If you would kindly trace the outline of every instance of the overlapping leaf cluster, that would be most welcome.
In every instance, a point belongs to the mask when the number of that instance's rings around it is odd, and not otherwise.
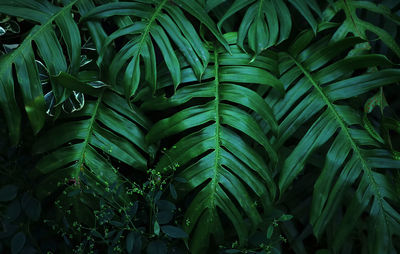
[[[119,1],[97,0],[12,0],[2,0],[0,4],[0,14],[19,18],[28,28],[18,35],[19,43],[9,52],[0,56],[0,108],[8,128],[10,145],[29,144],[38,160],[31,177],[39,182],[34,194],[42,201],[56,199],[57,205],[73,210],[73,216],[83,223],[98,206],[97,199],[120,205],[123,211],[141,196],[150,210],[147,227],[141,231],[113,222],[122,236],[127,229],[126,252],[141,252],[142,244],[134,245],[140,231],[152,239],[146,251],[164,253],[169,247],[159,237],[182,238],[191,253],[204,253],[220,245],[228,253],[247,251],[258,253],[310,253],[397,253],[400,228],[399,176],[399,125],[396,96],[400,79],[398,35],[400,5],[397,1],[315,0],[132,0]],[[173,225],[167,225],[172,219],[171,211],[165,212],[161,207],[177,207],[160,196],[182,207],[182,214]],[[143,189],[151,189],[145,196],[138,186],[144,183]],[[168,183],[169,195],[160,189]],[[142,178],[146,171],[151,173],[150,180]],[[2,46],[9,48],[11,44],[5,41]],[[25,121],[31,129],[27,135]]]

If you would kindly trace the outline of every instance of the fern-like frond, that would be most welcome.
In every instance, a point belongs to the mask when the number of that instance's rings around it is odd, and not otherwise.
[[[120,185],[123,181],[111,162],[110,157],[135,169],[144,171],[147,167],[147,159],[153,157],[153,150],[145,143],[145,134],[151,125],[141,112],[133,106],[129,107],[125,99],[113,92],[101,89],[96,100],[87,101],[85,106],[82,110],[65,116],[59,124],[43,134],[35,145],[34,151],[44,155],[37,165],[38,175],[43,178],[37,191],[38,197],[44,198],[58,189],[58,183],[64,183],[64,179],[82,182],[97,194],[103,193],[105,188],[115,184]],[[60,199],[73,207],[79,213],[80,209],[78,200],[83,196],[77,194],[71,198],[66,195],[61,195]],[[66,193],[76,189],[83,193],[84,188],[80,189],[78,185],[73,185],[65,189]],[[63,78],[68,78],[67,82],[78,82],[65,73]]]
[[[325,20],[330,21],[340,14],[338,13],[344,12],[346,18],[342,24],[338,28],[336,32],[332,36],[332,40],[336,41],[344,38],[350,34],[357,36],[366,40],[368,31],[374,34],[389,48],[400,58],[400,48],[392,34],[391,34],[383,28],[373,24],[361,18],[359,12],[364,11],[378,15],[382,18],[389,20],[397,26],[400,26],[400,16],[394,13],[386,6],[382,4],[378,5],[370,1],[342,0],[338,0],[332,4],[324,11],[323,16]]]
[[[81,43],[79,30],[71,14],[71,8],[76,4],[78,0],[71,1],[66,5],[62,7],[55,6],[47,1],[4,0],[0,2],[0,12],[6,14],[20,17],[37,23],[19,47],[12,52],[0,57],[0,105],[5,116],[9,131],[12,144],[16,144],[19,140],[20,130],[21,115],[15,94],[15,86],[13,76],[13,66],[15,66],[18,84],[20,87],[25,109],[33,130],[34,134],[37,134],[43,126],[45,121],[45,102],[39,77],[39,73],[35,61],[35,54],[38,54],[43,60],[50,75],[56,75],[61,71],[75,74],[78,72],[80,64],[80,53]],[[52,89],[57,103],[63,102],[70,94],[61,86],[51,80]],[[54,24],[57,26],[61,33],[68,55],[68,59],[64,56],[63,49],[55,32]],[[38,53],[33,50],[33,42],[38,47]]]
[[[110,61],[108,70],[110,82],[115,85],[119,82],[118,76],[123,71],[123,81],[125,94],[128,98],[135,94],[141,80],[141,62],[143,60],[144,80],[156,91],[157,63],[154,41],[160,51],[167,65],[176,89],[181,80],[180,64],[174,50],[174,44],[192,67],[196,75],[200,79],[208,63],[209,55],[202,42],[197,32],[182,10],[195,17],[210,30],[223,45],[228,49],[228,45],[216,28],[216,26],[208,15],[195,0],[185,1],[153,0],[151,1],[116,2],[99,6],[86,13],[82,20],[104,19],[110,17],[124,15],[124,19],[116,24],[120,27],[105,39],[98,61],[99,66],[105,61]],[[129,39],[112,59],[105,59],[105,54],[112,43],[122,37]]]
[[[227,10],[225,14],[218,23],[218,27],[220,28],[226,20],[241,10],[247,8],[246,12],[240,25],[238,32],[238,45],[243,49],[244,42],[247,37],[248,41],[248,44],[250,48],[256,55],[268,48],[276,45],[287,39],[291,33],[292,25],[292,18],[286,2],[288,2],[292,5],[299,11],[301,15],[310,25],[315,32],[317,31],[318,23],[314,17],[312,11],[321,16],[320,8],[315,0],[291,0],[287,1],[281,0],[235,0],[231,7]]]
[[[262,220],[254,202],[261,198],[267,203],[273,199],[276,193],[271,171],[265,158],[269,157],[272,166],[276,163],[277,157],[268,140],[250,113],[256,111],[271,127],[276,133],[277,125],[269,105],[252,89],[251,84],[273,87],[283,92],[282,84],[272,75],[274,59],[267,56],[260,56],[250,63],[251,57],[240,50],[237,46],[231,45],[232,55],[217,47],[213,49],[210,64],[204,75],[205,83],[198,83],[193,71],[186,65],[182,71],[184,84],[169,98],[161,97],[145,101],[142,108],[154,110],[174,107],[194,103],[175,114],[156,123],[146,137],[151,143],[180,133],[187,132],[161,159],[156,168],[162,172],[169,169],[171,164],[180,164],[178,176],[185,178],[187,182],[184,186],[185,193],[194,190],[196,194],[185,215],[187,223],[184,227],[187,232],[193,234],[190,246],[192,253],[205,253],[211,234],[219,243],[223,238],[224,230],[218,214],[219,209],[227,216],[233,225],[242,244],[246,242],[248,232],[242,211],[250,220],[254,229]],[[236,41],[236,33],[227,35],[228,41],[233,45]],[[262,148],[260,152],[253,148],[249,140],[253,141]],[[202,97],[206,101],[193,102]],[[162,85],[171,85],[170,82]]]
[[[301,35],[288,50],[288,52],[280,54],[280,63],[281,79],[286,89],[285,99],[276,102],[273,108],[280,122],[281,135],[275,144],[278,148],[302,126],[313,118],[313,123],[290,154],[284,161],[279,183],[279,187],[282,195],[304,168],[309,158],[316,150],[329,143],[330,148],[326,156],[325,165],[315,184],[311,214],[311,221],[316,236],[320,237],[329,223],[338,223],[332,219],[339,207],[344,206],[347,210],[335,235],[333,246],[335,250],[339,249],[363,212],[369,212],[371,219],[369,232],[374,235],[371,253],[388,253],[392,250],[391,235],[398,232],[400,214],[391,206],[391,202],[397,202],[398,198],[392,195],[392,187],[387,179],[390,175],[389,171],[380,171],[381,168],[398,168],[400,164],[390,153],[380,148],[380,144],[373,139],[363,127],[362,118],[346,101],[374,89],[400,81],[400,70],[391,68],[379,70],[376,68],[392,66],[385,56],[375,54],[341,57],[356,45],[363,41],[358,38],[347,38],[329,44],[329,38],[324,38],[309,45],[314,34],[310,31]],[[349,188],[355,188],[353,202],[348,205],[343,203],[343,196]],[[273,101],[274,95],[269,93],[267,100]],[[367,206],[371,201],[373,206]]]

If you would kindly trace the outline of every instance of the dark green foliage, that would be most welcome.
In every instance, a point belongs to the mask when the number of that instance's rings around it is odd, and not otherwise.
[[[400,22],[398,1],[313,0],[0,0],[0,136],[0,253],[11,253],[264,253],[333,253],[394,254],[400,252],[400,130],[398,88],[400,79],[398,33]]]

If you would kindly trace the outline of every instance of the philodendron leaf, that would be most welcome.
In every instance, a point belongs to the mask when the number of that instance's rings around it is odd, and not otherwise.
[[[193,72],[186,72],[186,65],[183,70],[185,83],[177,89],[175,94],[167,99],[163,96],[146,100],[141,107],[148,110],[168,109],[188,103],[191,105],[167,118],[161,120],[154,125],[146,137],[149,144],[170,136],[185,133],[183,137],[165,153],[155,168],[163,173],[177,168],[177,176],[188,181],[176,181],[177,189],[184,189],[186,193],[192,191],[196,193],[185,213],[184,231],[195,236],[189,239],[190,251],[194,253],[206,253],[211,236],[218,242],[222,241],[224,228],[222,224],[221,216],[226,216],[233,225],[242,245],[246,243],[248,232],[262,222],[261,216],[255,205],[259,199],[266,203],[275,198],[276,192],[270,169],[277,163],[277,154],[264,134],[260,126],[251,113],[260,117],[273,133],[277,134],[277,124],[269,106],[258,93],[247,85],[277,90],[278,95],[284,91],[282,84],[273,74],[278,69],[274,64],[274,53],[257,57],[251,63],[251,56],[244,54],[235,44],[237,35],[233,33],[224,35],[231,44],[232,55],[217,47],[212,50],[213,57],[204,75],[207,81],[199,83]],[[160,87],[173,86],[173,80],[166,79],[159,83]],[[178,233],[167,227],[165,233]],[[253,149],[255,144],[261,149]],[[246,216],[250,221],[245,222]]]
[[[218,25],[220,30],[226,20],[240,11],[245,9],[245,13],[240,25],[238,32],[238,46],[245,50],[244,45],[246,37],[248,41],[248,45],[255,55],[257,55],[271,47],[279,44],[289,38],[292,28],[292,13],[290,12],[286,2],[288,2],[301,14],[302,18],[306,20],[312,28],[314,33],[317,31],[318,23],[312,13],[313,10],[319,17],[321,13],[316,0],[291,0],[287,1],[279,0],[235,0],[230,7],[220,19]]]
[[[328,21],[332,20],[343,13],[345,14],[345,20],[340,25],[335,33],[331,37],[333,41],[341,40],[350,34],[366,39],[371,35],[368,34],[373,34],[399,57],[400,57],[400,47],[393,35],[381,27],[384,27],[383,22],[393,23],[398,27],[400,24],[400,18],[398,14],[394,13],[391,9],[386,6],[381,4],[377,4],[372,1],[339,0],[337,0],[330,4],[324,13],[324,19]],[[378,26],[369,20],[365,20],[358,14],[364,11],[377,16],[378,15],[381,23]],[[370,43],[366,47],[371,48]],[[372,39],[376,41],[376,38]]]
[[[118,29],[105,38],[97,63],[102,66],[108,71],[111,84],[115,87],[121,86],[121,81],[127,99],[136,94],[137,90],[144,84],[148,84],[155,94],[158,85],[157,78],[158,74],[156,48],[165,61],[175,88],[181,83],[181,63],[178,59],[176,49],[182,54],[187,62],[192,68],[198,80],[202,77],[209,60],[209,54],[197,31],[186,15],[188,13],[197,19],[212,32],[215,37],[229,50],[227,43],[213,21],[195,0],[175,1],[164,0],[156,1],[147,1],[135,0],[130,2],[125,1],[107,3],[89,11],[82,17],[82,21],[90,21],[125,15],[129,17],[129,21],[118,25]],[[115,41],[122,37],[129,38],[122,46],[112,59],[107,59],[107,53]]]
[[[391,154],[364,129],[361,115],[351,105],[351,100],[374,90],[400,81],[400,72],[384,55],[372,54],[354,55],[349,52],[364,40],[357,37],[349,37],[330,43],[330,35],[313,42],[299,38],[288,48],[296,50],[280,54],[279,60],[282,74],[281,79],[285,84],[287,97],[277,101],[273,92],[267,95],[266,100],[276,100],[272,107],[280,124],[281,134],[275,143],[276,150],[284,147],[288,138],[295,137],[301,126],[306,126],[306,132],[297,138],[299,143],[285,157],[280,171],[279,186],[282,200],[287,194],[288,188],[293,185],[300,173],[305,170],[313,155],[319,154],[322,169],[315,181],[310,217],[310,221],[315,235],[320,239],[334,225],[335,231],[332,242],[333,252],[339,252],[355,228],[362,214],[369,213],[371,222],[365,226],[370,233],[371,242],[368,248],[370,253],[389,253],[394,251],[392,236],[399,235],[400,220],[391,218],[400,218],[400,213],[395,209],[396,199],[392,184],[388,181],[395,173],[388,168],[399,168],[400,164]],[[310,126],[308,120],[313,121]]]
[[[122,187],[123,182],[115,167],[110,161],[110,156],[136,170],[144,170],[147,165],[147,158],[151,158],[154,151],[154,146],[149,146],[145,141],[144,134],[151,124],[147,118],[134,106],[130,107],[124,98],[113,92],[104,90],[99,96],[86,101],[84,106],[81,110],[66,115],[62,121],[56,122],[55,127],[44,133],[36,142],[33,150],[38,154],[45,154],[36,165],[36,173],[43,176],[41,188],[36,188],[36,197],[43,198],[57,190],[63,181],[73,181],[73,185],[66,187],[65,194],[58,196],[65,205],[72,206],[75,215],[81,219],[91,214],[89,208],[93,206],[93,202],[89,195],[84,192],[84,186],[89,186],[92,191],[101,196],[106,195],[104,189],[114,184],[115,188],[110,188],[111,192],[116,194],[121,203],[127,202],[126,192],[118,192],[118,187]]]
[[[56,6],[49,1],[32,0],[28,1],[20,0],[1,0],[0,5],[1,13],[23,18],[36,24],[27,32],[22,43],[13,50],[0,58],[0,107],[5,116],[12,145],[19,143],[22,115],[19,109],[23,107],[27,115],[34,134],[38,133],[44,126],[46,118],[45,100],[39,75],[39,71],[35,63],[36,57],[40,56],[50,75],[53,76],[62,71],[68,71],[75,75],[78,71],[80,66],[80,56],[81,42],[78,24],[73,20],[72,9],[78,1],[63,1],[66,5]],[[57,105],[67,99],[68,95],[67,90],[50,77],[51,88]],[[16,92],[19,88],[23,102],[22,107],[17,103]],[[12,78],[13,66],[15,66],[16,78]]]

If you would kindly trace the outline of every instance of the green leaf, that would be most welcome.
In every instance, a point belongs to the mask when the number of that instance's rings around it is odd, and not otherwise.
[[[126,66],[122,80],[126,97],[134,96],[143,77],[142,73],[144,73],[144,81],[149,84],[154,93],[157,88],[157,70],[156,66],[157,62],[153,42],[156,44],[161,53],[171,75],[175,89],[181,81],[180,62],[173,47],[173,43],[176,45],[191,67],[192,66],[198,79],[203,75],[204,69],[208,62],[209,55],[205,47],[201,42],[199,35],[180,9],[176,4],[203,22],[224,43],[223,37],[213,27],[215,26],[212,21],[202,9],[193,9],[193,4],[197,6],[198,4],[194,2],[189,6],[184,2],[173,3],[167,0],[158,1],[155,8],[149,3],[141,1],[127,2],[119,2],[104,4],[88,12],[81,20],[84,21],[123,15],[130,15],[134,18],[139,17],[143,20],[134,23],[130,22],[123,24],[119,24],[119,29],[107,37],[102,48],[98,61],[98,65],[102,65],[103,60],[110,48],[112,42],[117,39],[123,37],[129,37],[128,41],[115,56],[112,60],[108,70],[111,84],[117,87],[120,81],[118,77],[124,66]],[[140,70],[140,60],[143,59],[144,65],[144,72]]]
[[[31,220],[36,221],[39,219],[41,212],[41,205],[40,201],[35,198],[30,194],[28,193],[24,193],[23,197],[21,199],[21,206],[25,213]]]
[[[77,91],[86,94],[93,96],[98,96],[102,93],[102,89],[103,85],[99,86],[95,83],[91,82],[84,82],[73,76],[69,74],[64,72],[60,72],[57,76],[53,76],[53,80],[54,80],[59,84],[64,87],[68,89]]]
[[[176,200],[178,196],[177,195],[176,189],[175,188],[173,184],[171,184],[169,185],[170,191],[172,198]]]
[[[285,214],[281,216],[281,218],[280,216],[278,220],[282,222],[291,220],[293,217],[292,215]]]
[[[89,233],[92,233],[90,234],[100,239],[103,239],[103,237],[98,231],[94,230],[93,230]]]
[[[223,36],[217,29],[216,25],[200,5],[194,0],[176,0],[177,4],[186,11],[193,16],[197,18],[200,22],[206,26],[217,39],[225,49],[229,52],[230,52],[230,47],[226,40]]]
[[[158,222],[156,220],[154,223],[154,227],[153,228],[154,234],[158,236],[160,233],[160,226]]]
[[[123,181],[114,166],[110,162],[109,157],[126,164],[136,170],[144,170],[147,166],[147,157],[153,157],[154,148],[145,143],[145,131],[150,125],[149,120],[134,106],[130,107],[122,97],[113,92],[104,90],[95,100],[90,100],[85,103],[85,107],[81,110],[65,116],[63,120],[41,136],[35,144],[34,151],[38,154],[46,153],[36,165],[36,174],[42,176],[41,187],[36,190],[37,197],[44,198],[57,190],[64,181],[74,179],[79,188],[81,183],[86,185],[99,196],[107,195],[104,189],[112,184],[121,185]],[[75,208],[76,216],[81,217],[85,216],[85,210],[82,206],[81,202],[89,207],[93,206],[90,195],[83,192],[76,186],[72,185],[65,189],[66,193],[78,190],[73,196],[67,194],[59,196],[66,205],[71,205]],[[127,202],[126,192],[117,192],[117,188],[112,188],[111,192],[116,194],[120,202]]]
[[[159,224],[166,224],[170,222],[173,218],[176,208],[174,204],[168,201],[164,200],[158,200],[157,203],[158,211],[157,216],[157,220]]]
[[[164,233],[170,237],[175,238],[188,238],[188,234],[180,228],[178,227],[167,225],[166,226],[162,226],[161,229]]]
[[[272,225],[270,225],[267,230],[267,239],[271,239],[272,236],[274,231],[274,226]]]
[[[21,212],[21,208],[20,201],[17,199],[16,199],[10,203],[7,207],[5,211],[5,212],[4,216],[6,221],[11,222],[15,221],[19,216]]]
[[[243,9],[247,8],[239,28],[238,41],[238,45],[244,50],[244,40],[247,36],[249,48],[257,55],[272,46],[275,46],[289,38],[292,27],[292,16],[284,0],[235,0],[230,7],[220,19],[218,23],[218,28],[221,29],[222,25],[227,19],[236,14]],[[318,4],[314,0],[310,1],[300,0],[293,1],[289,0],[290,3],[299,11],[301,15],[310,25],[316,34],[318,23],[312,14],[311,10],[321,15]]]
[[[191,106],[184,108],[171,116],[161,120],[154,125],[145,138],[151,143],[181,133],[186,133],[172,148],[168,149],[155,168],[161,172],[170,171],[172,165],[179,165],[177,176],[186,179],[186,183],[176,183],[177,189],[184,189],[183,198],[187,192],[195,190],[196,194],[185,214],[185,220],[190,222],[184,225],[184,231],[194,236],[189,240],[190,250],[194,253],[202,253],[206,251],[211,234],[217,242],[220,242],[224,231],[217,211],[219,210],[229,218],[235,229],[241,243],[245,243],[249,231],[261,222],[261,217],[254,204],[258,196],[267,203],[275,197],[275,185],[272,179],[269,165],[275,165],[278,156],[250,111],[258,115],[277,133],[277,124],[269,106],[255,91],[245,85],[251,83],[258,86],[271,87],[283,90],[282,83],[270,73],[270,69],[274,69],[274,60],[265,56],[256,57],[253,62],[249,63],[250,56],[244,55],[237,46],[231,45],[232,55],[224,52],[220,53],[215,48],[208,69],[211,81],[197,83],[193,71],[181,80],[190,83],[178,88],[175,94],[168,99],[162,96],[146,100],[141,108],[149,110],[170,108],[192,102]],[[242,213],[250,218],[251,226],[247,231]],[[257,151],[250,144],[255,144],[262,148]],[[208,98],[200,103],[197,98]],[[166,87],[174,83],[166,81]]]
[[[16,254],[20,253],[23,248],[25,244],[26,238],[25,234],[22,232],[18,232],[12,237],[11,242],[11,252],[12,254]]]
[[[337,16],[340,11],[344,11],[346,18],[345,20],[336,32],[332,37],[332,40],[338,40],[342,39],[350,33],[363,39],[367,39],[367,32],[370,32],[374,34],[388,47],[400,58],[400,47],[389,32],[382,28],[360,18],[357,12],[366,11],[376,14],[374,15],[380,15],[380,18],[389,20],[397,25],[400,25],[400,18],[387,7],[383,5],[378,5],[374,3],[366,1],[358,1],[350,0],[352,1],[337,0],[329,9],[328,7],[325,13],[325,19],[329,21]]]
[[[18,189],[18,187],[14,185],[10,184],[6,185],[5,185],[0,188],[0,202],[5,202],[13,200],[17,195]]]
[[[228,254],[235,253],[241,253],[242,251],[241,250],[229,249],[227,250],[225,250],[224,253],[230,253]]]
[[[43,60],[48,70],[51,75],[56,75],[61,71],[67,71],[68,69],[66,57],[64,56],[62,47],[56,35],[53,23],[55,23],[61,32],[65,44],[67,48],[71,70],[72,73],[76,73],[79,68],[80,52],[80,34],[77,25],[73,20],[71,16],[71,9],[78,0],[71,1],[66,5],[62,7],[57,7],[46,1],[39,1],[35,0],[28,2],[20,0],[15,1],[5,0],[0,3],[0,8],[3,13],[19,17],[41,23],[39,25],[35,25],[20,45],[13,51],[0,57],[0,106],[5,115],[12,145],[16,145],[19,141],[21,117],[15,94],[14,82],[12,74],[12,65],[16,65],[17,82],[20,88],[23,100],[23,105],[35,135],[41,130],[44,125],[45,119],[45,102],[39,77],[39,73],[35,61],[35,54],[40,56]],[[65,100],[68,96],[64,88],[59,85],[56,81],[51,80],[52,89],[56,102],[60,103]],[[36,45],[38,51],[34,50],[32,46],[33,41]]]
[[[128,253],[132,252],[135,241],[135,236],[134,232],[130,231],[132,232],[129,232],[126,238],[126,250]]]
[[[379,168],[398,168],[398,162],[394,160],[389,151],[377,149],[380,145],[370,137],[367,131],[363,129],[362,117],[350,105],[347,99],[364,94],[374,89],[400,81],[400,72],[396,69],[385,69],[384,66],[392,66],[384,56],[372,55],[345,55],[361,41],[356,38],[347,38],[324,46],[325,39],[310,45],[302,45],[303,50],[294,55],[282,53],[280,57],[282,74],[281,79],[287,89],[285,98],[276,101],[272,92],[265,98],[273,100],[272,107],[280,123],[281,136],[277,139],[274,145],[278,149],[283,146],[290,136],[300,140],[284,159],[279,181],[282,199],[290,185],[294,184],[318,150],[322,148],[326,149],[320,154],[321,160],[317,165],[323,165],[323,169],[318,175],[315,183],[310,218],[314,233],[320,239],[330,226],[335,226],[335,234],[332,241],[333,249],[337,252],[341,249],[363,213],[369,213],[371,222],[367,228],[371,231],[377,231],[369,247],[370,253],[389,252],[393,249],[391,235],[398,235],[396,230],[400,225],[399,221],[390,218],[399,218],[399,214],[387,201],[396,199],[392,194],[392,185],[385,179],[389,176],[381,174]],[[306,125],[305,133],[298,137],[294,134]],[[305,123],[313,118],[310,128]],[[344,215],[338,215],[338,211],[345,211]]]

